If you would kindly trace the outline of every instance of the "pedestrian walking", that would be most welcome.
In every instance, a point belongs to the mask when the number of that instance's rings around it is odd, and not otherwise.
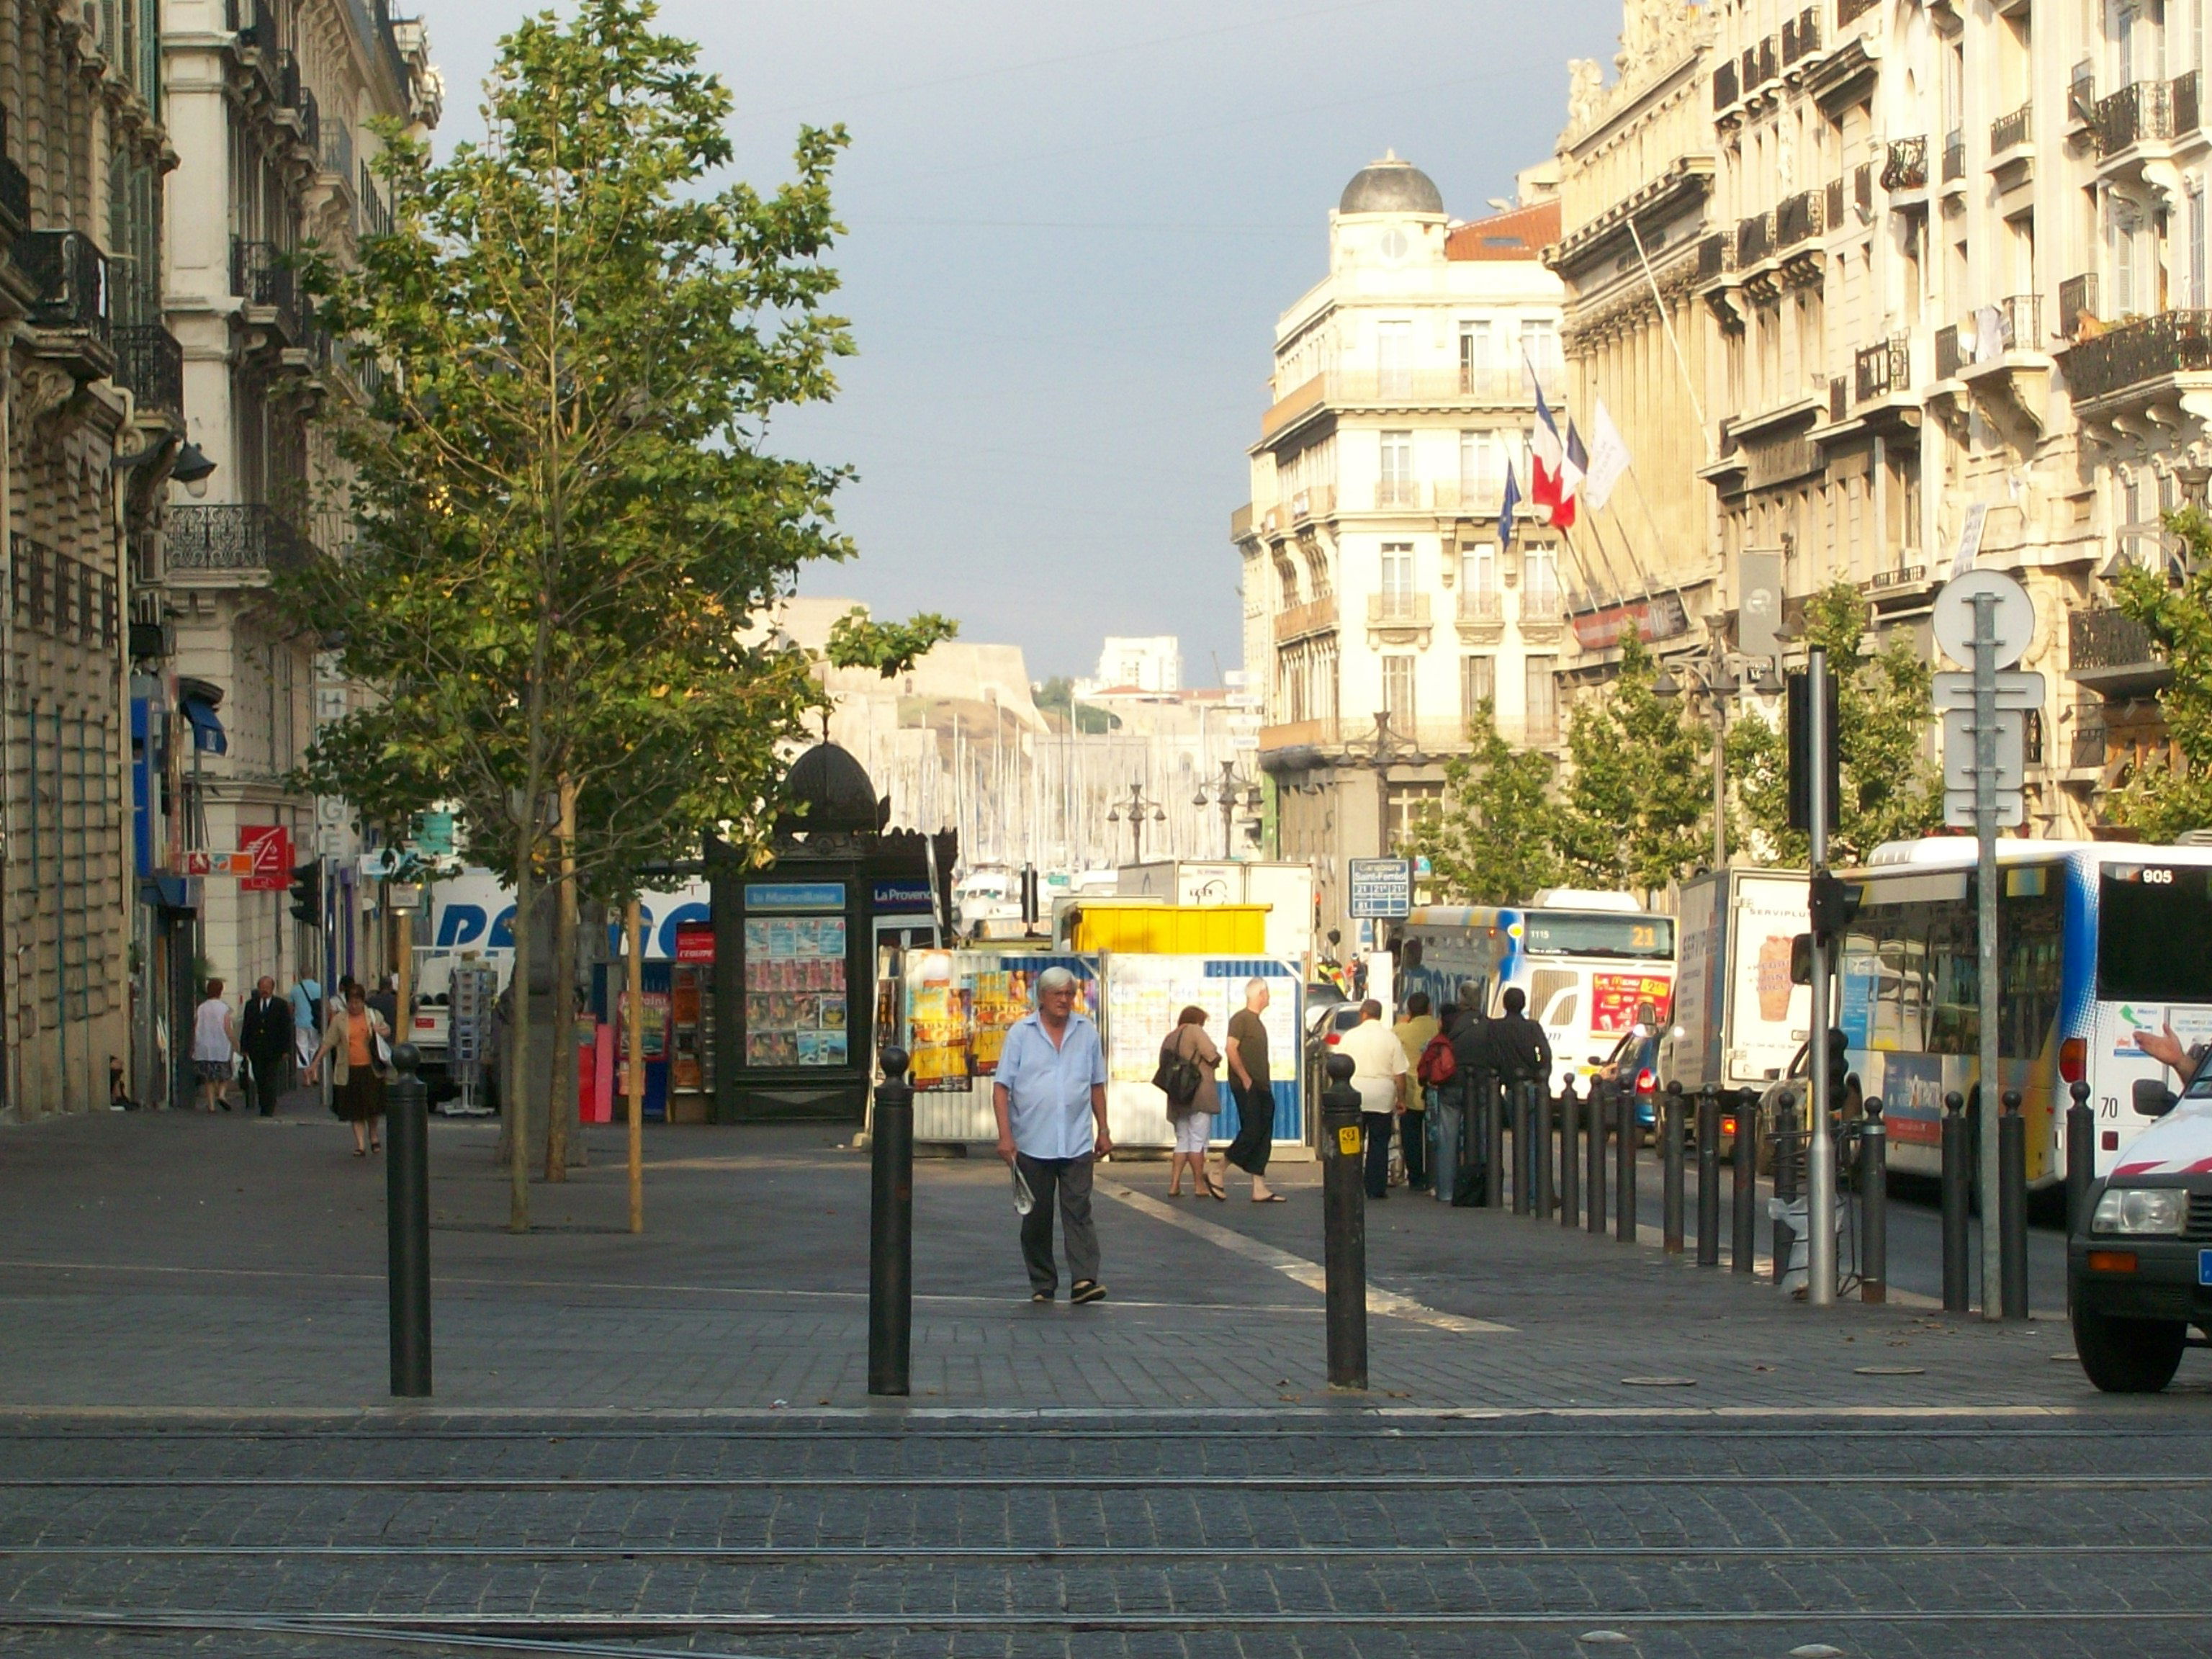
[[[1182,1172],[1187,1162],[1192,1174],[1195,1195],[1226,1200],[1226,1189],[1212,1179],[1206,1164],[1218,1095],[1218,1073],[1222,1054],[1204,1030],[1206,1012],[1194,1004],[1182,1008],[1176,1027],[1164,1041],[1157,1079],[1167,1097],[1167,1115],[1175,1131],[1168,1197],[1180,1197]]]
[[[1382,1024],[1381,1002],[1371,999],[1361,1003],[1361,1022],[1343,1036],[1337,1048],[1353,1060],[1352,1085],[1360,1096],[1365,1157],[1365,1190],[1370,1200],[1387,1199],[1389,1151],[1396,1115],[1402,1107],[1403,1081],[1410,1069],[1403,1048],[1394,1032]]]
[[[280,1096],[289,1087],[295,1047],[292,1010],[289,1002],[277,995],[275,978],[264,975],[257,983],[254,994],[246,1004],[240,1025],[240,1047],[243,1052],[250,1101],[262,1116],[273,1116]]]
[[[1105,1297],[1091,1208],[1094,1160],[1113,1149],[1107,1120],[1105,1058],[1097,1026],[1073,1009],[1078,983],[1070,970],[1055,965],[1037,976],[1036,1010],[1007,1030],[994,1079],[994,1101],[999,1131],[998,1154],[1012,1166],[1030,1203],[1022,1219],[1019,1238],[1035,1302],[1049,1303],[1057,1292],[1057,1267],[1052,1243],[1055,1196],[1061,1219],[1061,1240],[1071,1277],[1071,1303],[1085,1304]]]
[[[1231,1095],[1239,1114],[1238,1133],[1224,1154],[1224,1168],[1231,1164],[1251,1175],[1253,1203],[1282,1202],[1266,1183],[1266,1171],[1273,1149],[1275,1110],[1269,1060],[1269,1037],[1263,1018],[1271,997],[1265,980],[1255,976],[1247,982],[1245,1007],[1231,1017],[1226,1030],[1225,1057],[1231,1073]]]
[[[1460,988],[1456,1017],[1451,1028],[1455,1097],[1449,1121],[1453,1145],[1448,1153],[1440,1146],[1436,1189],[1438,1199],[1462,1207],[1475,1204],[1483,1183],[1487,1151],[1484,1132],[1484,1109],[1496,1087],[1498,1073],[1496,1052],[1491,1039],[1492,1021],[1481,1012],[1480,988],[1470,981]]]
[[[1428,1186],[1428,1114],[1435,1092],[1419,1072],[1422,1058],[1442,1029],[1427,993],[1417,991],[1408,994],[1395,1031],[1413,1074],[1407,1083],[1404,1113],[1401,1126],[1401,1140],[1407,1187],[1412,1191],[1422,1191]]]
[[[396,1031],[400,1028],[396,981],[393,975],[387,974],[380,977],[377,988],[368,995],[366,1000],[368,1006],[383,1017],[389,1030]]]
[[[1509,1085],[1541,1080],[1549,1087],[1549,1076],[1554,1058],[1541,1025],[1525,1015],[1526,995],[1520,987],[1512,987],[1503,994],[1503,1013],[1489,1023],[1489,1039],[1501,1081]]]
[[[295,1053],[299,1066],[305,1071],[312,1063],[319,1035],[323,1029],[323,992],[319,981],[304,971],[297,976],[289,996]]]
[[[197,1077],[200,1109],[211,1113],[218,1109],[225,1112],[232,1109],[228,1096],[235,1056],[236,1028],[232,1012],[222,998],[224,981],[217,978],[206,981],[204,999],[195,1010],[192,1059]]]
[[[333,1088],[332,1109],[338,1117],[353,1124],[356,1158],[380,1148],[378,1128],[385,1114],[383,1070],[389,1065],[390,1028],[380,1013],[368,1007],[362,987],[349,981],[344,1006],[332,1015],[311,1065],[311,1073],[328,1057]]]

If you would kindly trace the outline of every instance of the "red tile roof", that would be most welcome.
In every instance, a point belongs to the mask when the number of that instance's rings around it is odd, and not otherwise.
[[[1467,223],[1449,234],[1445,246],[1449,260],[1534,260],[1544,247],[1559,240],[1562,223],[1559,203],[1553,199]]]

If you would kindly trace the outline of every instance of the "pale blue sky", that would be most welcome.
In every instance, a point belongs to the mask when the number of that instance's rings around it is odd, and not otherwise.
[[[860,468],[838,514],[861,549],[857,562],[805,574],[802,592],[857,595],[885,614],[935,608],[960,617],[966,637],[1023,645],[1033,675],[1088,672],[1104,634],[1180,633],[1189,681],[1212,684],[1238,653],[1237,566],[1227,520],[1247,494],[1244,447],[1257,435],[1274,316],[1324,272],[1326,215],[1352,173],[1390,146],[1434,176],[1455,217],[1477,217],[1524,165],[1548,155],[1564,118],[1567,58],[1612,56],[1619,0],[1118,0],[1114,5],[951,0],[920,6],[876,0],[669,0],[662,25],[693,39],[736,94],[739,169],[763,190],[785,177],[796,125],[843,120],[854,134],[836,191],[848,235],[837,257],[860,355],[844,367],[840,399],[780,423],[781,446]],[[447,87],[447,140],[476,132],[479,85],[499,33],[531,7],[419,0]]]

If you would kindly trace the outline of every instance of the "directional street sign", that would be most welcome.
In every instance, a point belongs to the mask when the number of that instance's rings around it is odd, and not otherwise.
[[[2043,708],[2045,697],[2045,678],[2039,672],[2011,670],[1997,672],[1995,680],[1997,708],[2027,710]],[[1933,675],[1933,699],[1936,708],[1972,710],[1973,704],[1973,677],[1971,672],[1938,672]]]
[[[1349,862],[1350,895],[1348,915],[1354,919],[1402,919],[1410,913],[1413,885],[1413,864],[1409,859],[1350,859]]]
[[[1964,792],[1971,798],[1975,781],[1973,772],[1974,753],[1973,715],[1972,710],[1952,708],[1943,713],[1945,788],[1950,792]],[[2000,792],[2018,792],[2023,784],[2026,714],[2016,708],[1997,713],[1996,787]]]

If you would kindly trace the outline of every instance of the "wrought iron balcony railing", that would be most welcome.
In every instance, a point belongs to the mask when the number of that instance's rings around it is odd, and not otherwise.
[[[2194,71],[2170,81],[2140,81],[2096,101],[2092,109],[2091,124],[2100,155],[2111,155],[2139,143],[2165,140],[2194,129],[2199,122],[2198,77]]]
[[[2212,371],[2212,310],[2182,310],[2162,313],[2119,325],[2094,337],[2077,340],[2065,353],[2066,376],[2075,402],[2106,396],[2174,373]]]
[[[2156,662],[2148,627],[2117,609],[2073,611],[2069,617],[2069,665],[2072,669],[2121,669]]]
[[[1824,228],[1822,198],[1819,192],[1806,190],[1786,198],[1778,204],[1775,215],[1775,241],[1778,247],[1789,247],[1820,234]]]
[[[1934,337],[1935,375],[1938,381],[1957,379],[1963,362],[1960,342],[1960,331],[1956,325],[1945,326],[1936,331]]]
[[[1857,401],[1868,402],[1910,387],[1910,337],[1900,333],[1872,347],[1861,349],[1855,354],[1855,376]]]
[[[273,508],[264,504],[173,504],[166,510],[166,561],[171,570],[246,571],[304,568],[321,556],[313,544],[296,526]]]
[[[13,245],[13,262],[29,278],[37,295],[28,313],[32,324],[43,328],[85,332],[105,343],[110,332],[111,313],[106,258],[88,236],[76,230],[39,230],[20,233]]]
[[[118,587],[115,575],[18,532],[11,535],[12,595],[16,622],[38,632],[99,650],[116,644],[121,623]]]
[[[1736,264],[1739,269],[1753,265],[1771,256],[1774,248],[1773,217],[1767,214],[1750,216],[1740,221],[1736,234]]]
[[[349,190],[353,187],[355,174],[355,149],[350,129],[343,119],[335,119],[328,127],[321,129],[320,155],[324,170],[337,176]]]
[[[112,337],[117,362],[114,379],[131,391],[141,407],[179,416],[183,413],[183,359],[181,345],[167,328],[157,323],[134,325],[117,329]]]
[[[2032,103],[2025,105],[1993,120],[1990,128],[1990,152],[1993,157],[2016,146],[2027,143],[2031,135],[2033,109]]]
[[[1928,181],[1927,161],[1927,141],[1924,136],[1891,140],[1887,146],[1881,182],[1885,190],[1898,191],[1924,188]]]
[[[1723,275],[1731,266],[1731,239],[1724,233],[1713,233],[1701,239],[1697,252],[1696,276],[1698,281],[1711,280]]]
[[[1716,111],[1726,110],[1740,100],[1737,64],[1731,59],[1716,66],[1713,77],[1713,106]]]
[[[272,243],[234,239],[232,245],[232,292],[252,307],[273,310],[279,325],[289,337],[298,337],[302,319],[295,274],[284,261],[284,252]]]
[[[1963,131],[1955,128],[1946,135],[1942,161],[1942,178],[1945,183],[1963,179],[1965,169],[1965,147]]]
[[[1838,0],[1838,25],[1839,29],[1847,27],[1875,7],[1880,0]]]
[[[320,154],[320,129],[319,103],[312,89],[302,88],[300,92],[296,108],[300,119],[302,143],[310,155],[319,157]]]
[[[2061,283],[2058,292],[2060,332],[2070,340],[2079,334],[2084,317],[2094,318],[2099,306],[2098,276],[2091,271],[2068,278]]]
[[[4,106],[0,106],[0,213],[12,222],[12,230],[19,232],[28,226],[30,219],[30,184],[27,174],[9,156],[7,113]]]

